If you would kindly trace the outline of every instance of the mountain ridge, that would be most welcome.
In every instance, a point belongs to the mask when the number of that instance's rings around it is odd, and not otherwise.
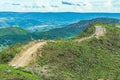
[[[44,32],[34,32],[32,33],[22,29],[19,30],[23,30],[23,33],[26,33],[21,35],[18,31],[18,34],[14,34],[10,35],[11,34],[7,34],[4,36],[0,37],[1,38],[0,40],[0,44],[4,44],[11,45],[19,42],[28,41],[32,39],[32,38],[36,40],[37,39],[45,39],[43,38],[47,39],[51,39],[62,38],[66,38],[71,37],[82,32],[84,30],[90,25],[94,24],[92,23],[100,22],[112,24],[120,24],[120,20],[119,19],[109,18],[94,18],[96,19],[88,20],[80,21],[80,22],[68,25],[68,26],[62,28],[58,28],[54,29]],[[7,31],[5,31],[4,34],[7,32],[9,32],[9,30]],[[0,31],[2,29],[1,27]],[[9,29],[8,27],[7,29]],[[19,29],[18,27],[17,29]],[[1,34],[3,34],[2,32]]]
[[[66,39],[59,39],[55,40],[55,42],[48,41],[46,45],[42,46],[44,47],[39,49],[38,48],[37,55],[38,53],[36,61],[33,62],[24,68],[20,69],[26,72],[28,72],[37,76],[39,76],[40,79],[59,80],[68,80],[66,79],[74,80],[78,80],[82,79],[87,80],[93,80],[91,79],[97,80],[106,79],[119,80],[120,78],[120,74],[119,76],[120,70],[119,72],[120,66],[119,68],[120,62],[120,53],[120,30],[116,25],[118,24],[99,23],[101,22],[97,23],[93,23],[95,24],[89,26],[80,34],[77,34],[74,39],[70,40]],[[13,59],[15,55],[19,53],[24,48],[20,48],[26,44],[19,44],[8,48],[0,53],[0,58],[3,60],[0,60],[0,63],[7,63]],[[90,37],[94,32],[95,34],[97,30],[99,32],[95,35],[91,37]],[[84,41],[80,42],[82,41],[79,42],[78,39],[80,39]],[[28,80],[25,78],[23,78],[23,80]],[[95,27],[99,29],[95,30]],[[100,36],[98,37],[96,36],[100,34]],[[81,34],[82,35],[83,38],[81,38]],[[77,39],[77,43],[76,41],[73,41]],[[1,68],[0,68],[1,71],[3,69]],[[90,36],[87,35],[90,34]],[[103,29],[105,28],[106,30]],[[82,34],[85,33],[87,34]],[[41,53],[42,50],[42,55]],[[2,76],[1,79],[3,78]],[[100,33],[99,31],[100,29]],[[101,31],[102,29],[102,33]]]
[[[45,28],[45,30],[49,30],[51,29],[64,27],[72,23],[78,22],[78,21],[82,20],[86,20],[99,17],[116,18],[120,19],[120,16],[119,15],[120,13],[72,13],[73,12],[69,13],[39,13],[41,12],[34,13],[30,12],[32,13],[16,13],[12,12],[14,13],[10,12],[12,13],[2,12],[4,13],[0,12],[0,27],[7,27],[18,26],[23,28],[26,29],[30,27],[38,26],[47,25],[49,25],[44,28],[39,28],[41,27],[37,28],[44,31]],[[29,30],[32,31],[36,31],[36,29],[32,29],[34,30]],[[2,24],[3,22],[5,23],[3,24]],[[4,17],[4,20],[3,19]],[[2,22],[1,21],[2,19]],[[23,23],[25,24],[22,24]]]

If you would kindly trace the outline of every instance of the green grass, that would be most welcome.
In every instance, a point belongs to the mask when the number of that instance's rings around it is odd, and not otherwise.
[[[20,52],[23,48],[25,45],[26,44],[29,42],[25,42],[23,43],[19,43],[15,45],[9,46],[11,47],[6,48],[0,52],[0,63],[2,63],[6,64],[12,60],[15,56],[16,54],[20,53]]]
[[[42,80],[40,79],[36,76],[29,73],[18,70],[17,70],[12,67],[6,66],[8,65],[0,64],[0,80]]]
[[[29,68],[34,65],[37,65],[37,67],[31,67],[33,68],[32,73],[41,78],[44,80],[120,80],[120,29],[116,27],[115,26],[114,24],[110,24],[96,23],[97,24],[93,24],[86,29],[82,34],[78,34],[74,39],[77,39],[83,37],[89,36],[93,34],[95,29],[95,26],[98,25],[102,26],[106,28],[106,34],[98,39],[97,39],[94,37],[88,40],[81,42],[74,42],[72,38],[72,40],[65,40],[67,39],[62,40],[61,38],[56,39],[56,42],[48,42],[42,49],[43,53],[42,53],[42,57],[38,56],[36,62],[34,62],[30,65],[28,66],[28,70],[26,71],[30,71]],[[15,55],[17,53],[22,49],[20,49],[21,47],[19,43],[19,45],[15,45],[5,50],[4,49],[2,53],[0,53],[0,62],[2,63],[6,63],[12,59]],[[23,73],[25,72],[19,74],[24,75],[26,75],[25,80],[27,80],[27,77],[29,73]],[[46,65],[48,67],[44,70],[47,72],[42,71],[42,67],[43,69]],[[33,78],[35,77],[30,77],[30,79],[28,77],[28,80],[33,79]],[[14,75],[11,77],[15,77],[16,75],[11,74]],[[14,56],[9,56],[8,56],[9,54]],[[3,74],[3,76],[6,76],[6,74]],[[5,69],[0,69],[3,70],[8,68],[3,68]],[[42,51],[40,51],[38,50],[38,53]],[[2,59],[1,56],[4,56]],[[22,77],[20,76],[19,76],[20,78]],[[34,80],[38,80],[36,79],[34,79]]]
[[[29,33],[29,32],[25,30],[18,27],[12,27],[8,28],[1,28],[0,31],[0,38],[1,36],[10,35],[15,35],[13,34],[20,35],[25,35]]]
[[[99,25],[100,25],[106,28],[106,34],[98,39],[95,38],[95,37],[85,41],[81,42],[82,43],[71,41],[73,40],[59,40],[54,43],[49,42],[49,43],[42,48],[43,52],[42,57],[38,57],[37,61],[36,62],[38,65],[43,66],[47,65],[51,68],[46,69],[49,71],[52,67],[52,71],[51,71],[48,73],[52,75],[48,77],[46,77],[46,79],[55,80],[55,79],[60,80],[97,80],[101,79],[106,80],[106,79],[115,80],[119,80],[120,78],[120,29],[116,28],[115,25],[107,24],[98,24],[98,23],[92,26]],[[86,32],[86,34],[88,34],[87,32],[94,32],[89,28]],[[81,37],[87,36],[88,35],[84,35]],[[76,37],[79,38],[82,36],[80,36]],[[44,74],[44,78],[46,75],[47,74]]]
[[[24,68],[22,69],[16,69],[18,70],[14,69],[16,68],[10,67],[7,65],[8,63],[9,62],[14,58],[16,54],[20,53],[20,52],[27,43],[28,45],[28,42],[23,42],[25,43],[21,43],[14,45],[13,45],[1,51],[3,52],[0,52],[0,80],[41,80],[41,78],[40,77],[27,72],[22,71],[24,70]]]
[[[92,35],[93,33],[94,35],[95,30],[95,26],[98,25],[102,24],[100,23],[94,23],[93,25],[93,23],[89,25],[84,31],[77,35],[72,38],[73,39],[78,39],[76,38],[80,39],[78,38],[88,37]]]

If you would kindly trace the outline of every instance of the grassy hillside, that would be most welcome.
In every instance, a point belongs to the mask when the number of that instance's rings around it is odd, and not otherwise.
[[[94,25],[95,26],[94,24],[101,24],[99,23],[91,23],[86,29],[77,35],[72,37],[72,39],[77,39],[85,37],[88,37],[92,35],[93,33],[94,35],[95,29]]]
[[[19,42],[21,42],[25,41],[30,40],[30,36],[28,35],[31,34],[27,31],[21,28],[17,27],[10,27],[8,28],[1,28],[0,31],[0,47],[3,46],[5,46],[15,44]]]
[[[29,73],[18,70],[15,69],[6,65],[2,64],[0,64],[0,80],[42,80],[36,76]]]
[[[98,23],[94,25],[100,25],[106,28],[106,32],[105,36],[101,37],[98,39],[95,38],[95,37],[88,40],[84,41],[80,43],[69,40],[61,41],[61,40],[54,43],[49,42],[48,44],[44,46],[43,51],[42,57],[38,57],[37,61],[32,65],[36,65],[40,67],[32,67],[34,72],[35,73],[39,76],[43,77],[44,79],[55,80],[95,80],[119,80],[120,78],[120,70],[119,72],[120,66],[120,29],[116,27],[114,26],[116,25],[106,24],[98,24]],[[85,31],[86,33],[90,31],[95,26],[91,26],[90,28]],[[45,66],[46,74],[43,70],[42,72],[39,68],[41,67],[44,68]],[[39,69],[36,72],[35,68]],[[40,72],[42,73],[39,73]]]
[[[15,55],[21,51],[25,45],[26,44],[28,44],[28,42],[23,42],[25,43],[21,43],[14,45],[13,45],[5,49],[0,52],[0,64],[3,63],[1,64],[6,64],[12,60],[15,56]]]
[[[87,29],[83,32],[74,37],[74,39],[77,39],[83,37],[89,36],[94,33],[95,28],[93,28],[97,25],[98,27],[99,25],[105,27],[106,31],[106,34],[98,39],[94,37],[88,40],[81,42],[76,42],[73,40],[56,40],[56,42],[49,42],[42,48],[43,54],[42,52],[42,57],[40,56],[38,56],[36,62],[31,63],[33,64],[28,65],[26,69],[23,70],[30,72],[43,79],[44,80],[119,80],[120,78],[120,28],[116,27],[116,25],[114,24],[99,23],[95,23],[90,25],[89,25]],[[22,44],[18,44],[20,45],[16,45],[9,48],[0,52],[0,63],[6,63],[10,61],[15,55],[21,51]],[[30,77],[30,79],[28,77],[28,80],[35,78],[35,76],[31,77],[33,78]],[[1,76],[6,76],[5,75],[5,74],[1,74]],[[38,53],[42,51],[38,50]],[[36,79],[38,78],[34,79],[32,80],[38,80]],[[4,77],[0,78],[2,79]],[[3,70],[5,69],[0,69]]]
[[[14,45],[10,46],[10,47],[5,49],[1,52],[0,53],[0,80],[42,80],[40,77],[28,72],[23,71],[22,69],[18,69],[16,68],[10,67],[7,65],[8,63],[9,62],[14,58],[16,54],[20,53],[20,52],[23,48],[25,45],[26,44],[28,44],[28,42],[23,42],[25,43],[21,43]]]
[[[8,28],[1,28],[0,31],[0,37],[3,36],[8,35],[12,35],[16,34],[17,35],[24,35],[28,34],[28,31],[25,30],[21,28],[17,27],[10,27]]]

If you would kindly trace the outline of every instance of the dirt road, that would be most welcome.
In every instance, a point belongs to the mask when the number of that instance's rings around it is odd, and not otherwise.
[[[105,33],[106,32],[104,27],[100,26],[96,26],[96,29],[94,34],[88,37],[80,38],[82,39],[76,39],[75,41],[79,42],[89,39],[93,37],[99,38],[99,37],[104,35]]]
[[[96,26],[96,30],[94,35],[95,35],[96,38],[100,38],[99,37],[104,35],[106,32],[105,28],[101,26]]]
[[[38,49],[43,47],[43,45],[47,42],[45,41],[39,41],[41,42],[37,42],[31,43],[33,44],[26,49],[22,51],[22,52],[15,56],[15,58],[8,64],[11,66],[20,67],[27,66],[30,62],[34,60],[35,57],[36,59],[36,53]]]
[[[35,59],[36,59],[37,51],[38,49],[42,48],[44,44],[46,44],[47,41],[40,41],[36,42],[31,42],[30,44],[26,45],[26,46],[23,50],[22,52],[15,56],[15,57],[9,64],[10,66],[21,67],[27,66],[29,63]],[[96,38],[100,38],[99,37],[104,35],[105,33],[105,28],[104,28],[101,26],[96,26],[96,29],[94,34],[88,37],[86,37],[79,39],[73,40],[79,42],[80,42],[91,38],[95,36]],[[56,42],[52,40],[51,40],[51,42]]]

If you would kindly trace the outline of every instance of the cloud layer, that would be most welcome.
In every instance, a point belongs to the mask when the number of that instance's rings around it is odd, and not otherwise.
[[[120,13],[120,0],[0,0],[0,11],[8,11],[23,12],[115,12]]]

